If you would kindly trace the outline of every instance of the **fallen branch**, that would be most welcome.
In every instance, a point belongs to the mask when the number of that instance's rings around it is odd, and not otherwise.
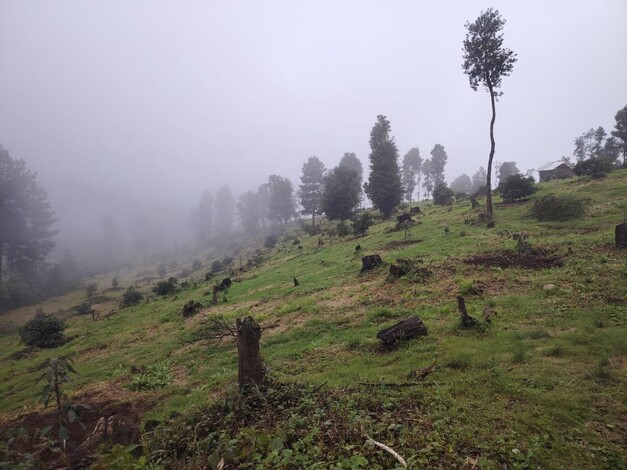
[[[391,455],[405,468],[407,467],[406,461],[394,450],[388,446],[373,439],[365,434],[368,443],[369,442],[383,450],[387,452]]]
[[[436,370],[436,367],[435,367],[437,359],[435,360],[434,360],[433,364],[424,368],[410,371],[408,375],[409,378],[414,378],[417,380],[423,380],[430,374]]]

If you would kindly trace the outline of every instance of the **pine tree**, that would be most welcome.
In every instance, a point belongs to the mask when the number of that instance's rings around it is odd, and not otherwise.
[[[394,138],[390,136],[391,125],[384,115],[377,115],[377,122],[372,128],[370,140],[370,173],[368,182],[364,186],[366,193],[375,206],[381,213],[384,218],[388,218],[400,203],[402,199],[403,191],[398,161],[398,150]]]
[[[337,166],[326,175],[324,182],[324,189],[322,197],[322,210],[330,220],[349,220],[354,214],[355,209],[358,205],[360,200],[360,192],[359,177],[354,171],[342,166]]]
[[[302,214],[312,216],[312,225],[315,225],[315,216],[321,213],[321,200],[323,189],[325,166],[317,157],[312,156],[303,164],[299,196],[300,196],[300,203],[303,208]]]

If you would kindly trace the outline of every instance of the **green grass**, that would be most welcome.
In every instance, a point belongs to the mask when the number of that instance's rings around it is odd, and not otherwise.
[[[120,401],[138,399],[129,388],[139,378],[130,368],[158,368],[168,376],[148,393],[158,404],[143,417],[166,420],[174,410],[190,421],[198,401],[224,400],[224,391],[232,388],[237,376],[236,348],[232,339],[218,344],[186,343],[204,315],[222,314],[231,319],[251,315],[265,327],[260,343],[265,361],[274,379],[325,388],[362,431],[392,447],[417,467],[462,468],[467,457],[479,459],[484,468],[618,468],[625,462],[625,438],[627,338],[627,306],[624,288],[627,278],[627,254],[613,247],[613,227],[624,218],[618,203],[626,201],[627,171],[621,169],[602,180],[575,179],[545,183],[529,202],[495,205],[496,228],[526,233],[533,248],[552,250],[564,256],[564,267],[538,270],[473,266],[462,261],[471,255],[514,249],[515,243],[482,226],[463,223],[478,214],[467,201],[453,206],[453,210],[421,204],[424,215],[411,231],[411,239],[421,242],[394,246],[389,243],[403,240],[403,231],[392,231],[394,220],[377,223],[365,238],[331,239],[323,235],[324,245],[318,248],[318,238],[298,232],[302,250],[281,236],[274,250],[263,249],[264,261],[257,267],[239,274],[225,301],[210,307],[211,282],[200,281],[179,294],[117,311],[97,319],[67,316],[69,342],[56,350],[25,351],[14,332],[20,320],[27,316],[28,308],[0,317],[0,411],[5,418],[36,408],[35,397],[36,366],[53,355],[72,355],[78,374],[70,391],[76,396],[99,384],[109,384]],[[261,417],[251,428],[278,438],[293,450],[298,440],[290,440],[290,429],[321,407],[332,417],[317,424],[343,429],[334,405],[313,394],[310,405],[287,416],[274,408],[266,411],[281,421],[271,424]],[[538,222],[529,215],[533,199],[552,192],[590,198],[589,210],[583,219],[560,222]],[[405,343],[396,351],[380,352],[376,332],[414,313],[428,326],[429,336]],[[317,445],[341,459],[363,455],[377,469],[392,464],[351,431],[338,433],[343,446],[341,452],[329,442],[309,442],[310,457]],[[387,279],[388,264],[361,275],[361,255],[379,253],[387,264],[398,258],[410,258],[432,273],[426,278]],[[359,387],[362,382],[407,382],[409,372],[435,363],[437,369],[420,385],[397,392]],[[494,311],[490,324],[476,330],[460,330],[456,295],[465,295],[469,314],[481,321],[486,305]],[[81,302],[83,291],[41,305],[49,313]],[[208,306],[201,315],[183,320],[181,305],[192,299]],[[134,275],[119,276],[122,289],[105,295],[118,299]],[[247,440],[246,431],[234,426],[225,438]],[[399,407],[410,399],[416,401],[413,413],[403,413]],[[243,249],[245,263],[261,244]],[[98,281],[104,290],[112,276],[104,276]],[[148,294],[151,282],[144,282],[139,289]],[[556,284],[556,289],[544,290],[546,284]],[[364,413],[365,402],[375,411]]]

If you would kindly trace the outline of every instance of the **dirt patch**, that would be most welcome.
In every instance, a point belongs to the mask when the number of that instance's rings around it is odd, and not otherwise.
[[[412,239],[408,240],[394,240],[387,243],[381,246],[380,249],[385,250],[392,249],[396,249],[422,242],[422,240],[418,239],[410,240]]]
[[[84,389],[78,394],[71,397],[71,403],[90,406],[81,412],[79,420],[67,425],[69,436],[63,453],[54,450],[54,445],[42,445],[43,441],[34,437],[37,430],[41,431],[48,426],[53,426],[50,436],[56,439],[58,434],[58,413],[52,405],[46,410],[41,405],[34,411],[0,422],[0,437],[11,430],[23,428],[28,432],[28,436],[17,439],[10,447],[10,457],[18,463],[25,453],[35,454],[44,464],[44,468],[67,467],[69,461],[71,468],[87,468],[103,442],[102,435],[98,436],[98,432],[93,432],[99,427],[101,433],[103,424],[109,423],[107,427],[109,432],[106,436],[108,442],[121,444],[140,443],[140,430],[141,416],[157,405],[157,394],[134,392],[122,389],[121,385],[126,379],[121,377],[113,381],[94,384]]]
[[[464,260],[465,263],[475,265],[491,267],[509,268],[512,267],[528,269],[537,269],[554,268],[563,266],[563,258],[556,254],[538,250],[534,253],[529,255],[521,255],[512,251],[493,252],[480,254]]]

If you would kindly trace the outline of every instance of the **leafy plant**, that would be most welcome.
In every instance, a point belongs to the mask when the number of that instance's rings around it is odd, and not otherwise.
[[[166,387],[170,382],[172,377],[170,371],[171,363],[166,360],[151,365],[146,368],[145,371],[134,377],[128,387],[130,390],[139,391],[146,391]]]
[[[53,348],[61,345],[65,342],[64,332],[66,325],[63,321],[53,315],[49,315],[40,310],[35,317],[27,322],[20,328],[19,333],[22,340],[27,346],[32,346],[42,348]]]
[[[504,229],[497,232],[502,236],[512,239],[516,242],[515,251],[520,255],[530,255],[534,252],[532,247],[529,241],[528,235],[524,232],[513,233],[508,230]]]
[[[44,378],[47,383],[39,393],[40,401],[46,408],[53,399],[57,407],[58,417],[58,436],[61,441],[67,441],[69,437],[68,425],[78,420],[79,424],[84,428],[83,424],[79,419],[81,410],[88,408],[86,405],[74,404],[70,404],[67,396],[63,390],[66,384],[71,383],[70,373],[77,374],[76,370],[72,367],[70,358],[66,356],[52,357],[41,366],[47,370],[40,377],[37,382],[38,384]]]

